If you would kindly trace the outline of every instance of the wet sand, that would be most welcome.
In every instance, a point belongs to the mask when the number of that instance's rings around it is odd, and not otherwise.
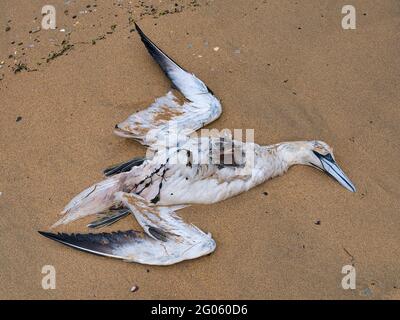
[[[4,61],[0,73],[1,118],[0,151],[0,298],[53,299],[187,299],[295,299],[399,299],[400,295],[399,135],[400,131],[399,44],[400,3],[396,1],[352,1],[357,10],[357,30],[342,30],[341,23],[343,1],[144,1],[155,9],[127,1],[52,1],[56,8],[58,29],[33,32],[40,25],[42,1],[3,0],[0,4],[0,61]],[[129,20],[131,15],[152,39],[181,65],[206,82],[223,103],[224,113],[210,128],[254,128],[256,143],[269,144],[290,140],[321,139],[334,146],[336,159],[358,188],[357,193],[352,194],[318,171],[308,167],[292,167],[286,175],[265,183],[239,196],[211,206],[196,205],[181,211],[183,218],[212,233],[217,243],[217,250],[209,256],[167,267],[157,267],[126,263],[73,250],[41,237],[36,231],[47,230],[58,218],[58,213],[75,194],[102,178],[102,168],[146,152],[142,146],[113,135],[114,125],[167,91],[170,85],[146,51]],[[343,265],[354,264],[357,274],[357,289],[343,291],[341,284]],[[57,271],[56,290],[43,290],[41,268],[52,264]],[[85,225],[91,219],[84,219],[59,229],[70,232],[87,232]],[[126,230],[137,227],[130,217],[105,230]],[[134,284],[140,290],[129,292]]]

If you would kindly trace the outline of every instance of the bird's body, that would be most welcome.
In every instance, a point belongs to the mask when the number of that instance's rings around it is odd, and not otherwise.
[[[275,148],[263,147],[253,143],[249,144],[242,142],[234,141],[235,145],[239,146],[241,150],[254,149],[254,164],[247,173],[244,165],[227,164],[222,163],[216,164],[208,163],[205,158],[220,151],[219,146],[220,138],[213,138],[206,137],[198,139],[196,138],[184,147],[169,152],[170,158],[177,156],[179,163],[171,164],[165,161],[159,161],[159,156],[146,162],[136,170],[150,173],[165,165],[167,169],[164,179],[158,176],[146,190],[146,188],[140,193],[144,198],[153,203],[159,188],[159,183],[164,180],[160,189],[159,200],[154,204],[161,205],[200,204],[210,204],[224,200],[248,190],[257,185],[269,179],[282,174],[288,169],[288,163],[282,161],[279,153]],[[204,147],[199,152],[204,163],[197,164],[191,159],[199,144]],[[142,189],[140,185],[132,192],[138,192]],[[208,150],[208,142],[212,145],[214,149]],[[159,155],[164,160],[167,156]],[[142,173],[140,179],[146,178]]]
[[[288,142],[267,146],[260,146],[251,141],[238,141],[224,131],[216,135],[196,136],[195,131],[218,118],[222,111],[220,103],[211,90],[200,80],[180,67],[145,36],[137,25],[141,38],[149,52],[182,95],[183,99],[170,92],[155,101],[149,108],[134,114],[116,126],[115,133],[120,136],[134,139],[149,147],[147,155],[109,168],[105,171],[106,179],[82,191],[64,209],[62,218],[55,225],[61,225],[92,214],[97,214],[101,217],[91,225],[97,227],[113,223],[131,212],[143,228],[143,232],[132,231],[109,234],[83,234],[75,235],[43,233],[46,237],[85,251],[142,263],[164,265],[198,257],[212,252],[215,248],[214,240],[195,226],[184,223],[174,212],[191,204],[209,204],[221,201],[244,192],[265,181],[286,172],[290,166],[298,164],[310,165],[329,174],[351,191],[355,191],[354,186],[334,161],[332,149],[322,141],[306,141]]]
[[[151,159],[144,160],[142,164],[134,167],[128,172],[122,172],[90,187],[77,196],[64,210],[67,214],[58,224],[69,222],[88,214],[99,213],[113,206],[118,206],[118,202],[113,195],[117,192],[121,191],[138,194],[148,202],[150,206],[166,206],[200,204],[212,204],[229,198],[244,192],[265,181],[286,172],[292,163],[286,159],[286,145],[295,144],[290,142],[265,147],[252,143],[247,143],[224,138],[206,137],[190,138],[183,142],[182,146],[169,149],[165,148],[159,149]],[[240,157],[239,161],[234,156],[221,159],[221,144],[228,145],[234,145],[235,150],[240,150]],[[253,155],[251,166],[246,167],[245,157],[250,151]],[[216,163],[210,161],[210,154]]]

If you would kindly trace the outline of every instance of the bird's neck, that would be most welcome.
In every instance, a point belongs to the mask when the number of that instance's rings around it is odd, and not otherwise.
[[[303,159],[304,147],[307,142],[305,141],[294,141],[292,142],[284,142],[277,145],[277,152],[281,160],[282,161],[286,162],[288,166],[289,167],[293,165],[304,164]]]
[[[286,172],[291,166],[299,164],[303,164],[301,154],[301,149],[304,144],[303,141],[296,141],[292,142],[285,142],[273,145],[262,147],[263,152],[264,156],[263,158],[270,163],[273,163],[275,170],[276,175],[280,175]]]

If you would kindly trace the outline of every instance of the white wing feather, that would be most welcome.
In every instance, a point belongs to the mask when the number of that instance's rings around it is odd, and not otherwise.
[[[116,195],[123,204],[131,210],[144,230],[144,232],[130,231],[94,234],[75,234],[39,232],[44,236],[61,243],[74,248],[99,255],[122,259],[126,261],[152,265],[171,265],[185,260],[194,259],[204,255],[209,254],[215,250],[216,245],[210,234],[205,233],[195,226],[184,222],[171,208],[165,207],[150,207],[145,200],[137,196],[121,192]]]
[[[199,79],[194,75],[186,71],[177,64],[160,49],[142,32],[140,28],[136,24],[136,27],[143,42],[151,55],[174,85],[183,95],[187,101],[182,101],[170,91],[164,96],[159,98],[148,108],[130,116],[130,117],[116,126],[115,133],[121,136],[135,139],[145,145],[151,145],[171,132],[187,135],[193,132],[218,118],[222,112],[222,108],[219,100],[215,97],[210,89]]]

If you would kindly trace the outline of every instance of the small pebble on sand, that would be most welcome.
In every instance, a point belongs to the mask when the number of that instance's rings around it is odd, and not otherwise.
[[[216,53],[220,48],[219,47],[214,47],[213,49]]]
[[[136,285],[132,286],[133,287],[129,290],[132,292],[134,292],[138,291],[139,287]]]

